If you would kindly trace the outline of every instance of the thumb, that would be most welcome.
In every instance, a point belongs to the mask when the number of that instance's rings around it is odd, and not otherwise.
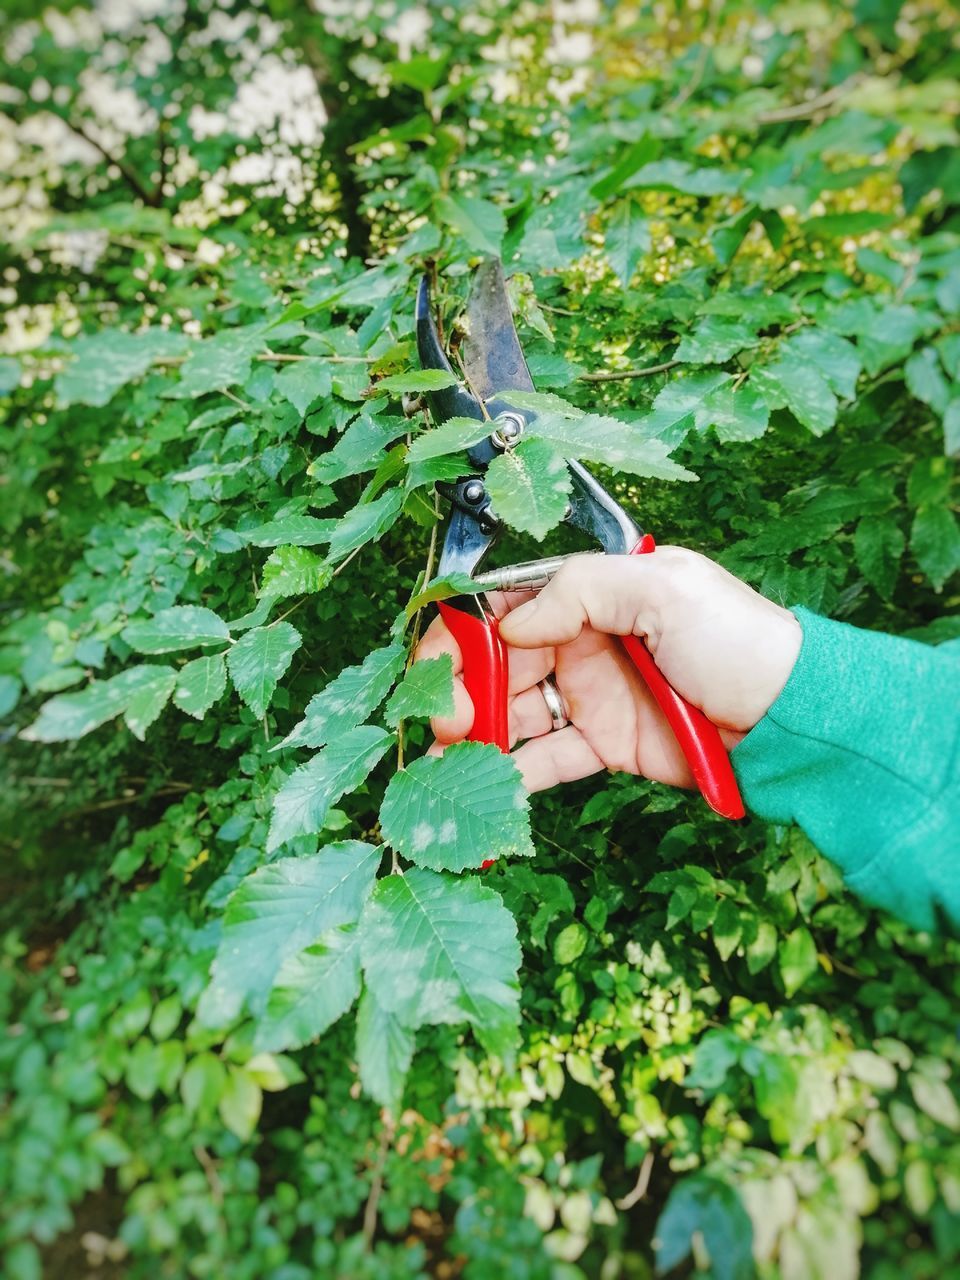
[[[500,633],[506,642],[518,648],[531,648],[569,643],[588,625],[599,631],[619,635],[645,635],[656,622],[657,612],[653,602],[659,594],[656,588],[660,576],[652,564],[643,563],[656,558],[600,555],[579,555],[566,563],[536,598],[519,606],[500,621]]]

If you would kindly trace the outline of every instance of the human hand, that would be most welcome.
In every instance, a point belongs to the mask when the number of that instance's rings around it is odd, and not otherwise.
[[[705,556],[681,547],[661,546],[652,554],[640,556],[580,556],[570,559],[536,598],[527,593],[499,593],[489,597],[509,652],[508,716],[511,745],[523,741],[513,755],[529,790],[537,791],[605,769],[626,771],[678,786],[693,786],[692,775],[673,733],[617,637],[642,636],[660,669],[677,692],[716,723],[729,750],[760,720],[783,688],[799,653],[802,634],[795,616],[762,596]],[[432,721],[438,750],[469,735],[474,709],[462,681],[462,655],[439,617],[429,627],[418,648],[417,659],[451,654],[455,678],[454,715]],[[571,723],[556,732],[538,682],[553,673]]]

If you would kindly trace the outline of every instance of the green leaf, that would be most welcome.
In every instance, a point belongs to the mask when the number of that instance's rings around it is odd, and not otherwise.
[[[332,578],[332,570],[325,560],[305,548],[292,545],[276,547],[264,565],[260,592],[261,596],[286,597],[292,595],[317,593],[329,584]]]
[[[792,997],[799,988],[816,972],[818,965],[816,947],[808,928],[800,926],[789,934],[782,942],[779,949],[779,967],[787,996]]]
[[[854,538],[854,550],[857,563],[866,580],[872,584],[883,599],[890,600],[899,575],[899,567],[905,546],[905,537],[894,517],[888,516],[865,516],[858,523]]]
[[[944,439],[944,452],[949,457],[954,457],[960,454],[960,395],[956,395],[946,406],[943,417]]]
[[[641,424],[645,433],[657,437],[668,450],[682,442],[690,428],[701,425],[696,415],[703,411],[706,401],[732,382],[731,375],[723,372],[700,372],[674,378],[663,387],[654,400],[651,411]]]
[[[299,546],[311,546],[328,542],[337,523],[334,519],[321,519],[307,515],[294,515],[273,520],[241,534],[247,543],[260,547],[274,547],[284,544]]]
[[[685,335],[677,348],[674,358],[680,362],[703,364],[725,362],[739,351],[756,346],[760,340],[753,326],[736,319],[713,315],[709,315],[700,321],[692,333]]]
[[[282,858],[250,874],[241,883],[228,901],[210,981],[196,1013],[201,1026],[221,1028],[234,1020],[245,1006],[255,1017],[263,1013],[269,993],[284,962],[341,926],[354,924],[373,885],[383,850],[355,841],[345,841],[324,847],[317,855]]]
[[[249,1141],[255,1132],[262,1108],[262,1090],[246,1071],[232,1064],[227,1067],[227,1077],[218,1102],[218,1113],[226,1128],[242,1141]]]
[[[943,506],[921,506],[916,512],[910,535],[910,546],[919,566],[937,591],[941,590],[949,578],[960,569],[960,528],[953,513]]]
[[[607,257],[623,288],[627,289],[643,256],[650,250],[651,244],[649,221],[632,198],[626,198],[614,204],[604,235]]]
[[[712,1280],[753,1280],[755,1273],[752,1251],[753,1230],[751,1222],[735,1189],[727,1183],[704,1173],[683,1178],[670,1193],[666,1206],[657,1223],[653,1240],[658,1274],[664,1274],[679,1266],[695,1247],[695,1236],[699,1242],[698,1258],[708,1259]]]
[[[202,719],[208,710],[225,692],[227,679],[224,655],[218,654],[198,658],[188,663],[177,672],[173,701],[180,710],[197,719]]]
[[[451,418],[440,425],[423,433],[412,442],[407,454],[407,460],[410,465],[466,449],[482,440],[491,433],[491,423],[471,418]]]
[[[117,391],[146,372],[155,359],[179,354],[189,341],[182,335],[160,329],[149,329],[137,334],[106,328],[95,334],[81,336],[73,341],[70,347],[71,361],[55,379],[54,388],[57,399],[62,407],[79,404],[101,407],[109,403]]]
[[[402,718],[448,716],[453,714],[454,706],[452,661],[449,654],[444,654],[434,659],[425,659],[414,663],[388,701],[385,713],[388,725],[396,726]]]
[[[820,436],[835,424],[838,408],[837,399],[824,377],[812,364],[802,362],[797,356],[782,359],[770,366],[754,366],[751,370],[751,383],[765,398],[771,408],[787,407],[801,423],[815,435]]]
[[[0,356],[0,395],[7,396],[19,386],[21,375],[21,364],[18,359],[8,356]]]
[[[383,460],[385,447],[401,436],[410,431],[412,424],[405,419],[390,418],[379,420],[362,416],[349,426],[332,450],[323,454],[310,465],[309,473],[324,484],[332,484],[341,479],[375,469]]]
[[[35,722],[22,731],[21,737],[29,741],[54,742],[71,740],[82,737],[115,717],[125,713],[136,698],[134,721],[139,728],[149,710],[162,694],[161,709],[175,682],[176,674],[170,667],[148,664],[128,669],[105,681],[95,681],[81,692],[56,696],[44,703]]]
[[[269,705],[279,680],[289,668],[293,655],[303,642],[300,633],[288,622],[279,622],[271,626],[257,628],[246,633],[227,653],[227,664],[231,679],[242,700],[259,720]]]
[[[315,833],[321,831],[329,809],[342,795],[360,785],[393,741],[393,736],[377,726],[360,726],[340,735],[305,764],[296,769],[279,790],[275,798],[267,842],[267,851],[271,852],[298,835]]]
[[[695,424],[697,429],[702,431],[712,427],[720,440],[726,442],[755,440],[766,432],[769,419],[769,408],[760,394],[748,383],[735,389],[729,385],[724,385],[709,393],[694,411]]]
[[[130,623],[121,633],[121,639],[137,652],[149,654],[164,654],[205,645],[221,643],[230,639],[230,632],[225,622],[212,610],[197,606],[172,606],[162,610],[149,619]]]
[[[836,334],[824,329],[813,328],[803,330],[790,337],[780,348],[782,354],[799,357],[800,361],[809,361],[816,369],[833,392],[842,399],[853,399],[856,394],[856,387],[861,368],[861,360],[855,345]]]
[[[403,504],[403,489],[393,487],[373,501],[359,503],[340,519],[330,539],[329,558],[332,562],[340,561],[351,552],[369,542],[378,540],[396,521]]]
[[[180,1081],[180,1093],[187,1111],[191,1115],[199,1113],[204,1116],[210,1116],[216,1107],[226,1082],[226,1069],[221,1059],[211,1052],[205,1051],[200,1053],[187,1064]]]
[[[8,716],[16,707],[19,701],[22,688],[20,680],[11,675],[0,675],[0,719]]]
[[[288,363],[274,376],[274,384],[278,392],[295,407],[301,418],[305,418],[310,407],[316,399],[329,397],[332,391],[332,366],[322,358],[309,357]]]
[[[555,939],[553,947],[553,957],[557,964],[568,965],[576,961],[585,951],[589,938],[589,934],[586,928],[578,922],[573,922],[562,929]]]
[[[588,413],[576,419],[553,413],[544,413],[528,424],[525,431],[526,438],[545,440],[563,457],[603,464],[634,475],[673,480],[694,480],[696,476],[670,459],[667,445],[636,427],[613,418]]]
[[[401,644],[393,644],[371,652],[360,665],[346,668],[308,703],[303,718],[279,746],[285,747],[304,746],[318,748],[362,722],[379,706],[404,664],[406,651]]]
[[[169,668],[157,667],[140,669],[151,672],[151,678],[142,678],[128,699],[123,714],[125,722],[135,737],[143,741],[147,730],[156,720],[162,712],[175,688],[177,680],[176,673]]]
[[[493,459],[486,472],[485,483],[497,516],[518,532],[528,532],[540,541],[563,519],[572,487],[572,480],[564,459],[543,439],[524,439],[513,449],[505,451]]]
[[[930,407],[942,417],[946,409],[950,398],[950,386],[942,370],[936,350],[930,345],[912,354],[905,364],[904,371],[906,384],[912,395]]]
[[[435,391],[459,385],[458,380],[453,374],[445,370],[427,369],[413,369],[379,379],[375,385],[376,390],[389,392],[396,396],[406,393],[414,393]]]
[[[912,1095],[918,1107],[939,1124],[954,1132],[960,1132],[960,1107],[950,1082],[949,1068],[946,1063],[935,1059],[924,1059],[917,1064],[918,1069],[910,1073],[908,1078]]]
[[[435,209],[439,219],[463,238],[471,249],[493,256],[499,256],[503,239],[506,232],[506,220],[502,211],[495,205],[481,198],[458,195],[440,196],[435,202]]]
[[[364,909],[360,925],[362,955],[366,981],[382,1008],[413,1030],[425,1025],[471,1023],[487,1051],[501,1055],[512,1047],[519,1016],[519,986],[517,977],[520,961],[515,921],[496,893],[475,878],[457,879],[416,867],[403,875],[390,875],[377,884]]]
[[[530,835],[527,796],[514,761],[494,746],[477,743],[461,743],[448,747],[442,756],[423,756],[392,776],[380,810],[381,829],[386,843],[417,864],[437,870],[461,871],[478,867],[484,860],[513,856],[533,856],[534,850]]]
[[[402,1024],[396,1016],[384,1010],[369,987],[362,994],[357,1017],[356,1042],[357,1062],[361,1084],[368,1095],[394,1113],[398,1112],[402,1098],[404,1082],[412,1061],[415,1044],[414,1033]]]
[[[275,1052],[300,1047],[314,1040],[338,1020],[353,1004],[360,992],[360,958],[358,934],[355,926],[349,925],[329,930],[315,943],[298,953],[288,956],[279,969],[263,1015],[258,1021],[254,1039],[254,1049]]]
[[[167,394],[177,398],[195,398],[212,391],[225,389],[233,385],[245,383],[250,375],[253,356],[263,347],[265,326],[256,324],[221,331],[210,337],[195,343],[181,369],[180,383]]]
[[[734,902],[727,897],[720,902],[712,927],[713,939],[720,957],[724,962],[729,959],[739,944],[742,932],[742,927],[739,910]]]
[[[590,188],[590,194],[596,199],[602,201],[618,191],[626,181],[648,162],[657,158],[662,146],[661,140],[649,134],[645,134],[629,146],[613,168]]]

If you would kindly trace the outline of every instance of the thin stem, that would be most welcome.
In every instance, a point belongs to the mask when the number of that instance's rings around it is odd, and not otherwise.
[[[359,554],[363,547],[361,546],[353,550],[333,571],[331,576],[335,577],[346,568],[353,559]]]
[[[661,363],[638,369],[618,371],[602,371],[580,375],[579,381],[590,382],[603,382],[646,377],[667,371],[680,363],[675,358]]]
[[[755,118],[758,125],[770,125],[793,122],[806,119],[835,104],[848,93],[863,77],[855,74],[842,83],[806,101],[774,109],[768,112],[762,113]]]
[[[374,1235],[376,1231],[379,1205],[383,1189],[385,1165],[393,1135],[394,1128],[392,1119],[385,1115],[370,1191],[364,1208],[362,1234],[366,1252],[372,1251]]]
[[[622,1211],[627,1211],[644,1198],[648,1189],[654,1162],[654,1155],[652,1150],[646,1153],[640,1167],[634,1188],[625,1196],[615,1202],[616,1207]]]

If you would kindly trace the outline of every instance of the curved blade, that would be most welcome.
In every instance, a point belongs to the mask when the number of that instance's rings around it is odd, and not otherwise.
[[[417,295],[416,312],[416,334],[419,358],[422,368],[439,370],[456,376],[442,347],[432,313],[428,279],[425,275],[421,280]],[[459,384],[427,393],[427,399],[435,422],[439,423],[454,417],[484,418],[482,408],[473,397]]]
[[[502,265],[499,259],[493,258],[484,261],[476,271],[467,305],[468,335],[461,348],[464,367],[474,389],[485,401],[501,393],[513,390],[534,391],[535,387],[525,361],[512,316]]]

